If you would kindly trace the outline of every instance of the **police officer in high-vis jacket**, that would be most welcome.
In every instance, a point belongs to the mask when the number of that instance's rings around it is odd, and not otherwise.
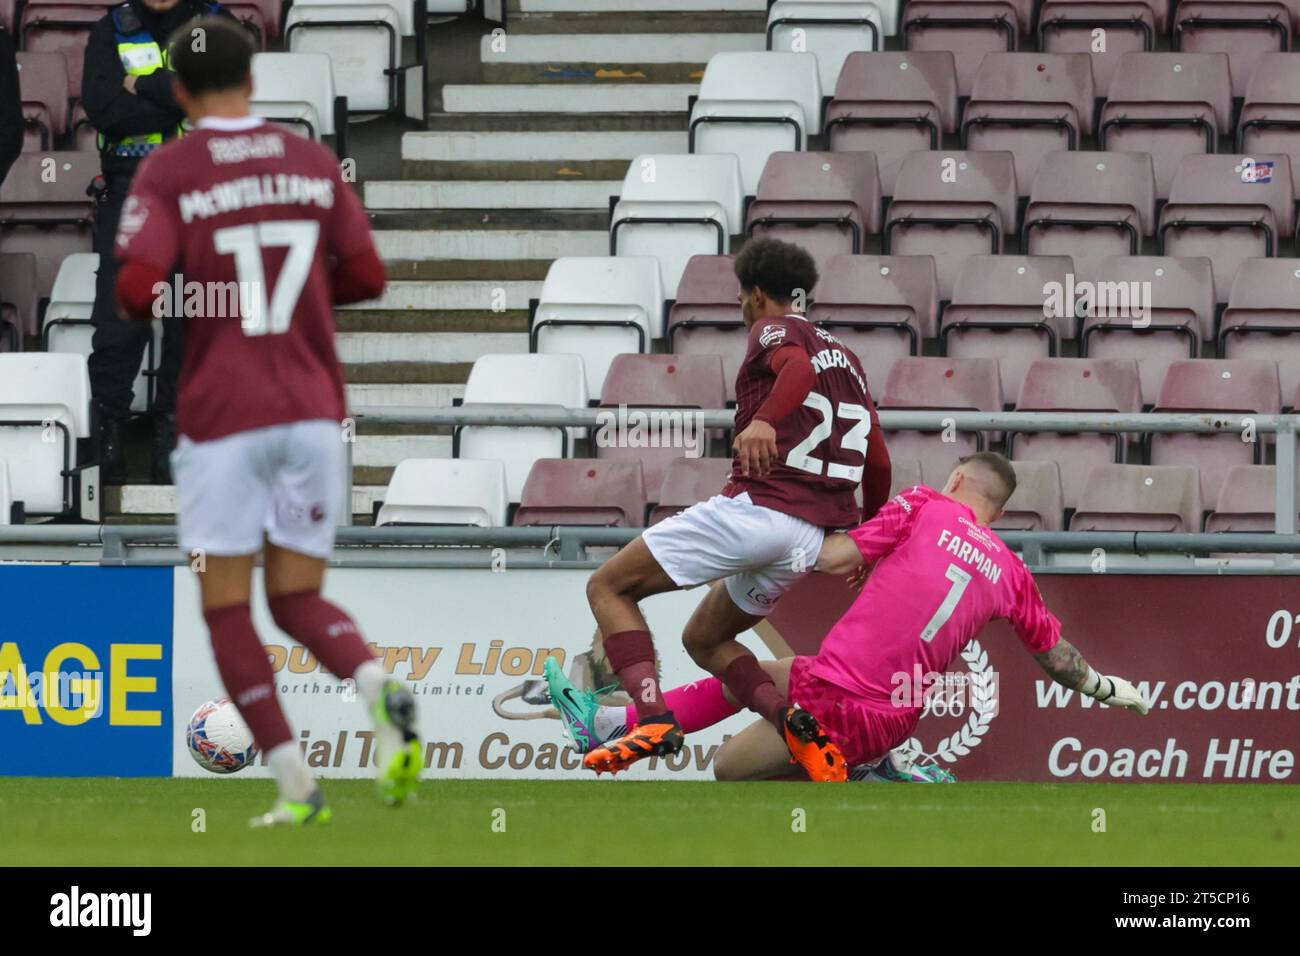
[[[113,248],[122,206],[141,160],[168,139],[181,134],[184,115],[173,98],[166,49],[173,32],[196,17],[222,12],[216,3],[205,0],[127,0],[98,21],[89,36],[84,61],[82,101],[90,122],[97,129],[104,182],[95,205],[94,250],[101,256],[93,312],[94,335],[89,374],[100,423],[101,481],[120,484],[126,480],[122,430],[130,414],[134,382],[152,332],[149,324],[126,321],[118,317],[114,296],[116,269]],[[174,443],[174,416],[176,385],[182,353],[180,317],[164,320],[164,338],[156,384],[151,470],[153,482],[169,483],[169,454]]]

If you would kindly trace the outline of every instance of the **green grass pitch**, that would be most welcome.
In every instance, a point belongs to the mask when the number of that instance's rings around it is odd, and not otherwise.
[[[23,865],[521,865],[550,864],[857,865],[1012,864],[1035,865],[1293,865],[1300,840],[1300,787],[1255,785],[984,784],[931,785],[762,783],[430,780],[423,782],[417,803],[393,810],[379,804],[368,781],[325,781],[335,820],[327,827],[293,831],[249,831],[246,819],[268,808],[275,795],[271,781],[231,780],[0,778],[0,863]],[[1105,832],[1093,832],[1097,809],[1105,812]],[[205,832],[195,832],[196,810],[203,810]]]

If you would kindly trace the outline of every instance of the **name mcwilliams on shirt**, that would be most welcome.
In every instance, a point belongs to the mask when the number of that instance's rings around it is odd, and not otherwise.
[[[940,533],[937,543],[938,547],[954,555],[958,561],[971,565],[980,573],[993,583],[998,583],[1002,570],[991,558],[972,543],[944,528]]]
[[[152,894],[147,892],[123,893],[82,893],[77,885],[73,885],[68,893],[56,893],[51,898],[50,926],[61,928],[87,927],[92,928],[123,927],[130,928],[134,936],[148,936],[151,931]]]
[[[267,205],[315,205],[328,210],[334,206],[334,182],[328,177],[311,177],[294,174],[277,173],[243,177],[219,183],[209,188],[182,194],[179,199],[179,209],[182,220],[187,223],[197,219],[205,219],[225,213]]]

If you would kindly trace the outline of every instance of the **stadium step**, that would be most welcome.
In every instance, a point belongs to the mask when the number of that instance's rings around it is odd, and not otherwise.
[[[174,486],[136,484],[103,488],[105,524],[144,524],[169,523],[174,520],[176,501]],[[363,466],[354,468],[354,485],[352,491],[352,514],[357,523],[369,523],[375,504],[382,500],[393,467]],[[369,479],[365,484],[358,483],[357,479],[363,477]]]
[[[528,345],[526,332],[432,332],[344,332],[337,336],[338,357],[346,366],[373,363],[415,362],[471,363],[484,354],[492,354],[526,352]]]
[[[670,132],[685,137],[687,100],[683,99],[680,105],[662,111],[595,111],[578,114],[531,112],[512,113],[495,111],[469,112],[435,112],[428,115],[426,122],[430,131],[439,132],[461,131],[506,133],[511,132],[610,132],[627,131]]]
[[[443,110],[448,113],[548,113],[571,114],[618,113],[673,113],[686,111],[689,97],[698,92],[698,83],[656,83],[633,84],[628,83],[553,85],[533,83],[519,84],[449,84],[443,87]]]
[[[474,209],[493,210],[499,208],[522,209],[608,209],[610,196],[619,193],[621,182],[578,180],[524,180],[520,181],[380,181],[365,183],[365,203],[367,208],[388,210],[409,209]]]
[[[761,52],[765,44],[761,33],[650,32],[644,33],[578,34],[551,33],[503,37],[490,35],[480,38],[484,80],[491,83],[527,83],[540,82],[557,84],[638,82],[645,83],[697,83],[709,58],[717,52]]]
[[[390,281],[380,299],[343,307],[340,311],[439,310],[480,310],[486,312],[501,312],[528,308],[528,300],[540,293],[542,283],[537,281],[509,281],[495,282],[480,280],[476,281]]]

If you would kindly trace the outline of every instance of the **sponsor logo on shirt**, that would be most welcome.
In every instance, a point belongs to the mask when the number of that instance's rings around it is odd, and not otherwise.
[[[990,550],[999,553],[1001,549],[996,541],[987,532],[984,528],[964,517],[959,516],[958,521],[966,527],[965,534]]]
[[[783,326],[775,325],[769,325],[764,328],[760,334],[759,341],[761,347],[765,348],[775,343],[781,342],[785,337],[787,333],[787,329]]]

